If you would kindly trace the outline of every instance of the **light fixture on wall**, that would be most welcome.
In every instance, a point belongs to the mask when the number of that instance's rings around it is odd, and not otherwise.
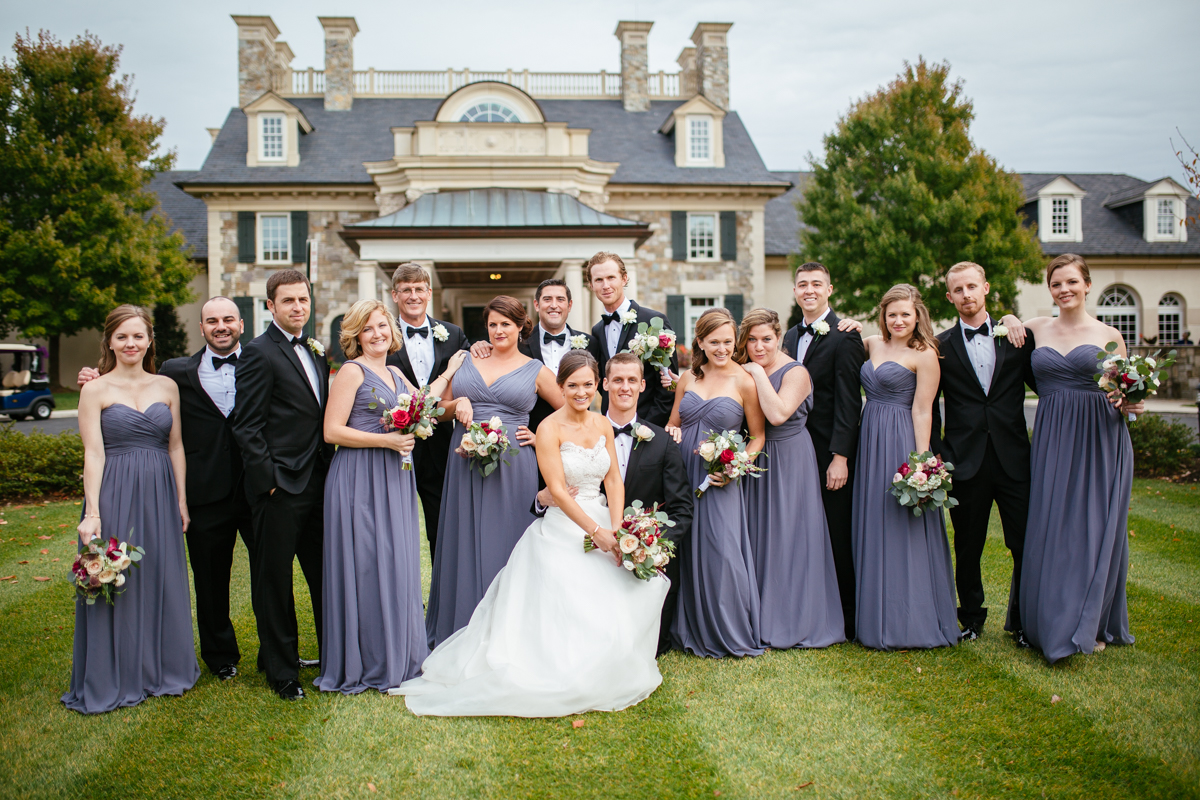
[[[496,281],[502,278],[502,273],[490,273],[489,276],[490,280]]]

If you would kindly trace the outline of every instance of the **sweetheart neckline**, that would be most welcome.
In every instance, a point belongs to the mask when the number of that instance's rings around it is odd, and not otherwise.
[[[585,447],[576,443],[569,441],[565,441],[560,444],[560,451],[568,445],[570,445],[584,452],[595,452],[601,446],[605,445],[606,441],[606,437],[602,434],[593,446],[589,447]]]
[[[706,403],[721,399],[726,399],[737,404],[741,409],[742,405],[735,399],[729,396],[721,395],[711,398],[704,398],[694,391],[695,390],[687,389],[684,394],[692,394],[698,398],[702,403]]]
[[[1063,353],[1056,348],[1049,345],[1039,346],[1034,348],[1035,351],[1048,350],[1056,354],[1065,359],[1067,358],[1077,350],[1084,347],[1089,347],[1093,348],[1097,351],[1103,351],[1105,348],[1089,343],[1084,343],[1077,346],[1067,353]]]
[[[899,362],[892,360],[887,360],[883,362],[882,361],[878,367],[875,366],[874,362],[869,359],[864,363],[870,364],[873,372],[878,372],[879,368],[887,364],[895,364],[913,375],[917,374],[915,370],[910,369]]]
[[[113,403],[101,410],[103,411],[116,406],[120,406],[131,410],[144,416],[147,415],[148,411],[156,405],[161,405],[165,406],[169,409],[169,405],[163,401],[155,401],[148,406],[144,411],[124,403]]]

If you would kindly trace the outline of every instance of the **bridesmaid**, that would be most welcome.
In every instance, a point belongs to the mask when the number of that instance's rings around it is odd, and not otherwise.
[[[386,367],[387,356],[401,349],[402,341],[393,318],[382,302],[372,299],[355,302],[343,320],[339,342],[348,359],[332,384],[324,422],[325,441],[338,446],[326,478],[324,510],[323,621],[321,672],[313,684],[321,690],[355,694],[370,688],[384,692],[417,675],[428,651],[422,615],[419,525],[414,471],[403,469],[402,458],[412,452],[416,436],[386,431],[380,421],[385,409],[396,407],[398,394],[416,392],[397,369]],[[430,385],[430,393],[438,397],[466,354],[454,355],[445,373]]]
[[[760,599],[760,640],[763,646],[780,650],[797,647],[818,648],[845,641],[844,623],[831,545],[821,495],[821,481],[814,447],[805,423],[813,404],[811,379],[806,369],[780,349],[782,333],[778,313],[761,307],[746,314],[740,325],[734,359],[753,378],[766,421],[764,453],[768,470],[757,479],[744,480],[748,528]]]
[[[529,501],[538,491],[538,470],[533,447],[535,436],[527,427],[530,412],[539,396],[556,410],[564,404],[554,373],[537,361],[518,352],[517,345],[534,327],[523,304],[515,298],[499,295],[486,305],[483,312],[493,350],[489,359],[466,359],[443,396],[443,405],[456,420],[451,442],[458,443],[471,421],[500,417],[517,452],[510,452],[494,472],[485,479],[466,457],[452,458],[447,465],[426,623],[428,645],[431,649],[468,623],[476,606],[534,517]]]
[[[681,586],[672,637],[677,647],[697,655],[711,657],[760,655],[763,651],[760,633],[760,600],[747,526],[745,495],[739,486],[726,487],[726,481],[715,477],[710,488],[695,502],[691,541],[680,556]],[[696,323],[691,371],[681,376],[666,430],[681,446],[689,478],[698,487],[706,475],[705,462],[695,451],[710,432],[749,429],[748,453],[757,454],[763,448],[765,423],[754,381],[733,359],[737,325],[726,309],[718,308],[705,312]]]
[[[155,375],[152,319],[144,308],[123,304],[109,313],[103,329],[98,378],[82,385],[79,407],[79,426],[85,449],[83,518],[77,529],[83,545],[98,537],[114,537],[146,549],[139,569],[127,569],[123,591],[110,606],[101,599],[90,605],[77,597],[71,689],[61,699],[68,709],[91,715],[138,704],[148,696],[179,695],[196,684],[200,673],[194,647],[188,574],[184,556],[183,534],[189,523],[186,502],[184,453],[180,431],[178,386],[171,379]]]
[[[1020,593],[1021,621],[1029,640],[1051,663],[1076,653],[1093,653],[1110,644],[1133,644],[1128,624],[1125,587],[1129,558],[1126,525],[1132,485],[1133,452],[1122,412],[1142,413],[1143,404],[1124,406],[1120,400],[1109,402],[1093,377],[1098,370],[1097,354],[1110,342],[1118,342],[1117,353],[1127,354],[1121,333],[1088,314],[1084,305],[1091,283],[1089,268],[1081,256],[1065,253],[1047,265],[1046,280],[1060,316],[1035,318],[1025,323],[1034,333],[1037,345],[1030,362],[1040,392],[1031,453],[1031,496]]]
[[[918,289],[906,283],[893,286],[879,302],[879,334],[863,341],[869,355],[860,372],[867,399],[862,417],[853,500],[852,531],[857,593],[856,631],[859,642],[870,648],[885,650],[949,646],[958,643],[959,637],[951,560],[942,512],[928,511],[918,518],[889,493],[893,475],[912,453],[929,451],[933,404],[940,377],[938,345]]]

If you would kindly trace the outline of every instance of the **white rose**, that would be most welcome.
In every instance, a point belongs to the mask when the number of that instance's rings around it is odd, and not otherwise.
[[[647,425],[639,425],[636,430],[636,437],[642,440],[649,440],[653,438],[653,432]]]
[[[936,457],[931,457],[925,461],[925,465],[932,468],[936,468],[938,464]]]
[[[1145,363],[1152,368],[1156,366],[1156,360],[1152,357],[1145,357]]]
[[[488,423],[489,427],[496,429],[500,428],[503,424],[501,418],[497,416],[493,416]]]
[[[114,581],[114,586],[119,588],[119,587],[123,586],[126,580],[126,576],[123,574],[117,574]]]
[[[487,435],[487,441],[492,444],[498,443],[499,437],[497,432],[493,431]]]
[[[893,483],[904,482],[904,477],[900,473],[896,473],[893,477]]]
[[[635,570],[636,566],[632,560],[626,560],[621,563],[625,569],[631,571]]]
[[[620,320],[623,325],[637,323],[637,315],[636,311],[631,310],[621,313]]]
[[[469,453],[475,452],[477,447],[476,443],[468,436],[464,436],[461,443],[461,446],[463,450]]]
[[[622,553],[631,553],[639,546],[639,541],[637,537],[631,534],[624,534],[619,541],[619,546]]]
[[[699,453],[704,460],[708,461],[712,461],[716,454],[716,446],[711,442],[703,442],[699,448]]]
[[[820,335],[826,335],[829,331],[829,324],[824,320],[820,320],[812,325],[815,334]]]
[[[1002,325],[996,325],[993,330],[993,338],[1003,338],[1007,337],[1009,332],[1006,326]]]
[[[407,410],[410,406],[412,398],[411,394],[401,394],[397,399],[398,403],[398,407]]]
[[[102,584],[111,583],[116,579],[117,573],[111,569],[104,569],[97,576]]]
[[[433,434],[433,428],[429,425],[423,424],[418,426],[414,432],[417,437],[421,439],[427,439]]]
[[[119,570],[123,570],[129,567],[132,562],[128,556],[122,553],[120,557],[114,560],[113,565],[114,569]]]
[[[665,554],[660,551],[655,553],[652,560],[655,567],[661,567],[666,559]]]

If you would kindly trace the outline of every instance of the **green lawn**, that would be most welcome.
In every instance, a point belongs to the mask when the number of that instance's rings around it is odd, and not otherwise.
[[[78,408],[79,395],[79,391],[61,391],[53,393],[56,410],[74,410]]]
[[[68,684],[74,609],[65,576],[79,507],[71,503],[4,507],[0,532],[0,576],[18,576],[0,584],[0,794],[5,797],[592,797],[1200,797],[1200,489],[1137,480],[1133,503],[1129,605],[1136,645],[1073,658],[1051,669],[1036,654],[1016,650],[999,630],[1009,561],[996,526],[984,557],[993,620],[980,641],[949,650],[884,654],[845,644],[822,651],[772,652],[758,659],[711,661],[671,654],[660,661],[665,684],[647,702],[619,714],[588,713],[577,730],[571,720],[419,719],[407,713],[402,700],[371,693],[350,697],[320,695],[294,705],[278,701],[253,669],[254,634],[244,555],[238,558],[234,603],[245,671],[228,686],[204,671],[197,687],[181,698],[152,699],[136,707],[88,719],[65,710],[57,700]],[[317,653],[307,613],[301,624],[303,653]],[[308,607],[297,569],[297,607]]]

